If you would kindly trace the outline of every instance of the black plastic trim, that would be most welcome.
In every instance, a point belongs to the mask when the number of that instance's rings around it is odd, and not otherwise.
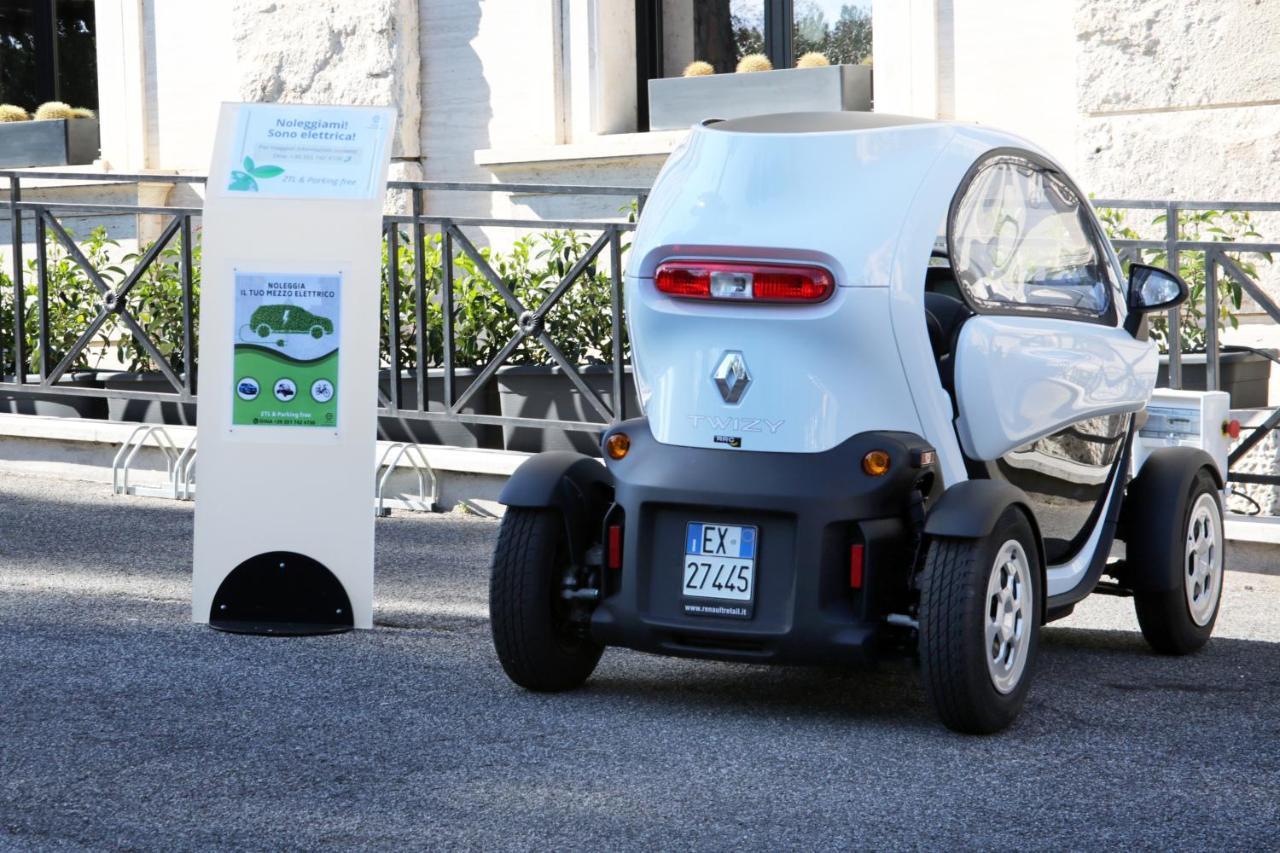
[[[509,507],[548,508],[560,511],[565,523],[571,558],[576,565],[582,566],[587,551],[599,535],[601,520],[612,499],[613,477],[599,460],[582,454],[565,451],[546,451],[533,456],[520,465],[504,486],[498,497],[499,502]]]
[[[613,426],[605,437],[623,430],[632,441],[626,458],[606,461],[614,477],[615,511],[624,512],[623,564],[591,618],[591,634],[598,642],[652,652],[712,659],[784,663],[851,663],[875,658],[887,647],[880,641],[900,630],[884,622],[889,612],[906,612],[915,536],[910,520],[912,497],[918,488],[940,489],[937,466],[916,467],[911,463],[932,447],[920,437],[902,431],[858,433],[830,450],[816,453],[789,453],[689,447],[659,443],[643,417]],[[750,620],[687,614],[682,607],[678,579],[685,523],[697,521],[753,525],[760,531],[754,611]],[[871,450],[883,450],[890,455],[889,473],[875,478],[862,472],[861,459]],[[849,579],[849,544],[864,545],[863,587],[852,589]]]

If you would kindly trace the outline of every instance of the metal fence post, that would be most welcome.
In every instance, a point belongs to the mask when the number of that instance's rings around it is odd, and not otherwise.
[[[1167,313],[1168,334],[1167,339],[1169,354],[1168,380],[1170,388],[1178,389],[1182,388],[1182,374],[1180,328],[1180,308],[1176,306]],[[1175,204],[1171,203],[1166,206],[1166,232],[1165,236],[1166,260],[1169,270],[1177,274],[1179,270],[1179,251],[1178,246],[1179,230],[1179,210]]]
[[[1219,389],[1219,348],[1217,328],[1218,314],[1217,272],[1217,250],[1206,250],[1204,254],[1205,272],[1205,333],[1206,355],[1206,390],[1214,391]]]
[[[393,223],[386,229],[387,275],[389,317],[388,321],[390,374],[389,395],[393,410],[401,409],[400,388],[400,362],[399,358],[400,324],[399,308],[400,304],[399,279],[399,233],[397,224]]]
[[[615,227],[611,227],[610,234],[611,300],[613,384],[613,404],[614,422],[624,421],[627,417],[623,359],[623,350],[625,338],[625,331],[622,318],[622,281],[621,242],[620,231]]]
[[[443,381],[444,409],[452,413],[455,399],[454,370],[455,351],[454,340],[454,279],[453,240],[448,220],[440,224],[441,234],[442,282],[441,294],[442,306],[444,374]]]
[[[427,412],[427,373],[429,361],[428,344],[425,332],[427,320],[427,309],[425,295],[426,280],[425,261],[425,235],[424,226],[421,220],[423,204],[422,188],[414,188],[411,196],[412,202],[415,278],[416,282],[415,301],[415,352],[417,407],[419,412]]]
[[[24,334],[25,320],[25,306],[23,280],[22,237],[22,213],[18,205],[21,200],[20,178],[15,174],[10,174],[9,179],[10,190],[9,197],[12,243],[12,280],[14,303],[14,345],[13,359],[15,383],[25,383],[26,360]]]
[[[44,209],[36,210],[35,227],[38,328],[38,371],[40,382],[44,382],[48,376],[49,325],[48,310],[48,278],[45,213]]]
[[[186,395],[190,395],[194,389],[194,373],[195,369],[193,320],[194,278],[191,216],[184,214],[181,218],[181,241],[180,270],[183,293],[183,390]]]

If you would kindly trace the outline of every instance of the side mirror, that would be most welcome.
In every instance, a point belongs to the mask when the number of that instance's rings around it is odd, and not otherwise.
[[[1143,327],[1142,322],[1146,314],[1176,307],[1185,301],[1189,293],[1188,286],[1178,275],[1156,266],[1135,263],[1130,266],[1128,290],[1128,302],[1129,314],[1124,328],[1136,336]]]

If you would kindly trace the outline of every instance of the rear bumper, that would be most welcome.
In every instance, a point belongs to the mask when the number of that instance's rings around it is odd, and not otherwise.
[[[623,460],[607,460],[615,485],[615,503],[605,522],[623,527],[623,557],[620,569],[605,569],[603,596],[592,614],[591,632],[600,642],[658,653],[729,660],[789,663],[852,663],[872,658],[889,635],[883,617],[906,606],[913,540],[908,511],[917,483],[938,481],[933,468],[917,467],[920,454],[930,446],[917,436],[898,432],[863,433],[828,451],[814,454],[772,453],[683,447],[656,443],[642,418],[614,427],[631,437],[631,450]],[[682,595],[685,525],[690,522],[755,525],[758,529],[755,590],[751,618],[686,614]],[[886,450],[892,459],[889,474],[872,478],[861,471],[861,458],[872,449]],[[850,547],[863,545],[862,586],[853,588],[850,578]]]

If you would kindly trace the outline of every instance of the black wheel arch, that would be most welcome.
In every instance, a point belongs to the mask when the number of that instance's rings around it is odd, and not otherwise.
[[[1202,471],[1207,471],[1217,489],[1224,489],[1224,479],[1211,455],[1199,448],[1189,447],[1165,447],[1154,450],[1144,461],[1136,476],[1128,485],[1118,524],[1118,537],[1128,545],[1137,536],[1163,536],[1157,543],[1159,553],[1176,552],[1181,546],[1184,532],[1179,524],[1162,524],[1187,497],[1196,479]],[[1139,561],[1126,560],[1125,581],[1137,593],[1164,592],[1171,589],[1171,581],[1153,566],[1142,566]]]
[[[1026,518],[1034,536],[1038,559],[1041,591],[1040,614],[1043,622],[1047,612],[1047,566],[1043,538],[1030,500],[1024,491],[1006,481],[990,479],[971,479],[951,485],[931,505],[926,517],[924,531],[926,536],[937,537],[979,539],[990,534],[1006,511],[1012,507],[1018,509]]]
[[[563,451],[545,451],[532,456],[517,468],[499,494],[499,502],[509,507],[556,509],[562,516],[572,559],[576,565],[582,565],[587,550],[599,535],[604,516],[613,500],[613,476],[598,459],[578,453]]]

